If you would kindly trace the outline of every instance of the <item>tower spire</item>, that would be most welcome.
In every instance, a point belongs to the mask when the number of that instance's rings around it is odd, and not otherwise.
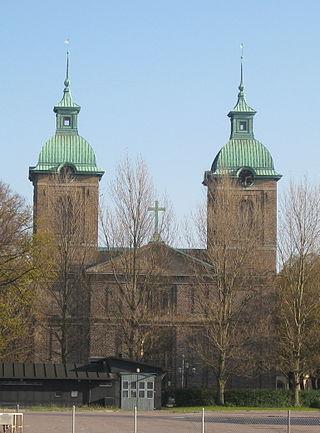
[[[69,87],[70,83],[69,78],[69,51],[67,51],[66,58],[66,78],[64,82],[65,86],[68,87]]]
[[[69,88],[70,84],[69,75],[69,55],[70,53],[69,48],[70,40],[68,39],[66,39],[65,42],[68,46],[66,53],[66,77],[64,83],[65,87],[68,88]]]
[[[67,135],[78,135],[77,126],[77,116],[80,110],[80,106],[74,102],[72,98],[70,86],[69,71],[70,66],[69,63],[69,58],[70,52],[68,47],[66,54],[66,73],[65,75],[63,96],[61,100],[58,104],[54,106],[54,111],[56,114],[56,134]],[[70,42],[69,39],[64,41],[68,46]]]
[[[240,71],[240,82],[239,89],[242,97],[244,94],[243,95],[244,87],[243,70],[243,57],[244,47],[243,42],[240,46],[241,50]],[[240,94],[239,95],[240,97]]]
[[[243,138],[252,139],[254,138],[253,127],[253,117],[256,112],[247,103],[245,94],[244,89],[244,76],[243,57],[244,47],[243,42],[240,46],[241,50],[240,65],[240,83],[238,88],[239,90],[237,102],[234,108],[228,113],[228,117],[230,117],[231,123],[231,132],[230,139],[235,139],[233,138],[239,139]]]

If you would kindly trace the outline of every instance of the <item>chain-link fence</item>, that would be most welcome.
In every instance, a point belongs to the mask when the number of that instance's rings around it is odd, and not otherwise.
[[[255,432],[264,433],[270,432],[277,433],[303,433],[320,432],[320,413],[303,413],[287,411],[276,412],[270,411],[240,411],[238,412],[209,412],[205,414],[204,428],[205,433],[257,433]]]
[[[320,433],[320,411],[259,411],[237,411],[233,410],[219,411],[178,412],[162,410],[158,411],[140,412],[136,411],[130,412],[100,410],[92,411],[83,411],[74,408],[73,411],[57,412],[25,412],[25,420],[24,433],[161,433],[296,433]]]

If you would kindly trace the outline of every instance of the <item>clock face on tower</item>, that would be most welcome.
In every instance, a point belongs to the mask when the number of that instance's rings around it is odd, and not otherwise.
[[[241,186],[246,187],[253,185],[254,181],[254,177],[251,171],[246,169],[245,169],[240,172],[239,177],[240,182]]]

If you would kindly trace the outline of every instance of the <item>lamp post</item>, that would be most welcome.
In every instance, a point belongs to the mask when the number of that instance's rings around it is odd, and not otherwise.
[[[197,373],[196,372],[196,368],[195,367],[191,367],[188,361],[185,360],[185,356],[186,355],[182,354],[182,362],[180,367],[178,367],[178,371],[181,375],[181,388],[185,388],[187,385],[187,379],[188,375]]]

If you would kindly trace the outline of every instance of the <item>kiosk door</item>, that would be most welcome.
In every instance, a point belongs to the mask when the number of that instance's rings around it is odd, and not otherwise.
[[[140,373],[129,374],[125,373],[121,373],[121,408],[125,410],[133,410],[136,406],[138,410],[153,410],[154,408],[155,378],[155,375],[150,373],[146,374]]]

